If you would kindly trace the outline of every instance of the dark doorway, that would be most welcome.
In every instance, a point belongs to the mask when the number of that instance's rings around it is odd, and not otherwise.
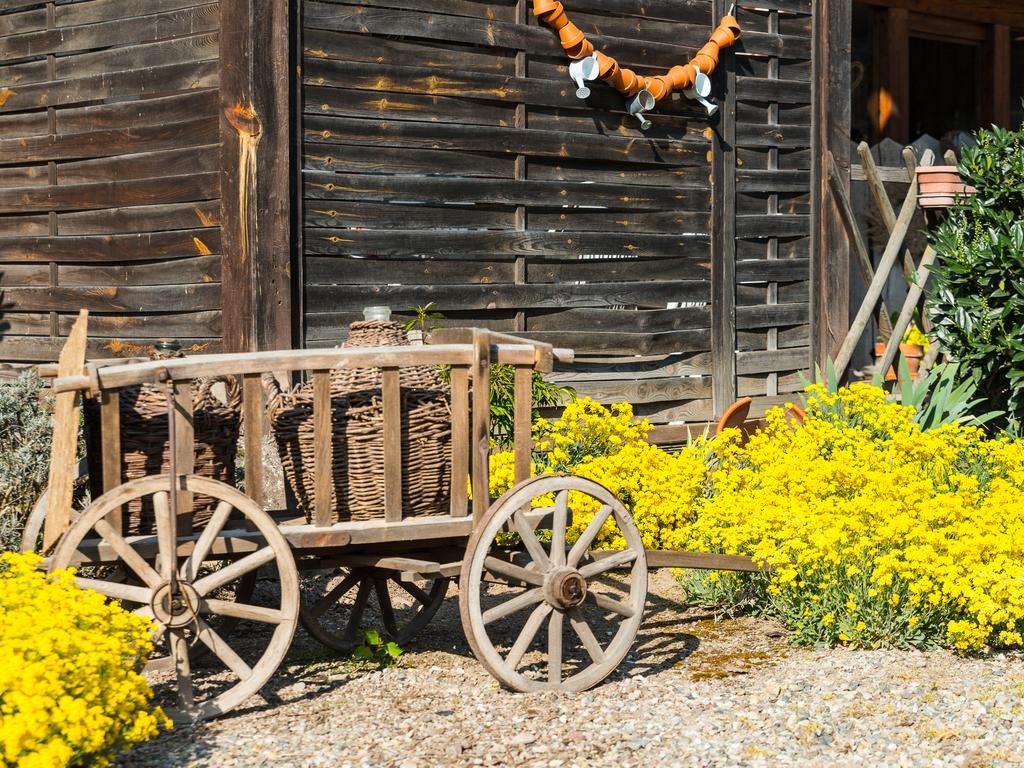
[[[951,131],[970,131],[982,124],[979,106],[979,62],[980,46],[969,42],[956,42],[934,39],[911,37],[909,41],[910,80],[909,109],[910,136],[918,136],[926,133],[938,138]]]

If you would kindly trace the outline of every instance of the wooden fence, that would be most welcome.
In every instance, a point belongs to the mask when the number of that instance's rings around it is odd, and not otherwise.
[[[574,347],[581,362],[556,377],[601,400],[629,399],[654,420],[711,418],[716,399],[727,404],[738,394],[775,398],[795,388],[810,359],[810,260],[812,16],[810,2],[740,2],[736,12],[745,32],[735,54],[724,54],[715,82],[722,109],[714,119],[682,96],[660,104],[646,133],[626,113],[623,98],[599,82],[586,102],[578,100],[556,37],[533,17],[528,2],[376,0],[355,4],[308,0],[302,3],[303,225],[304,341],[311,345],[336,345],[366,303],[383,303],[406,313],[431,301],[449,325],[481,325]],[[595,44],[646,75],[689,60],[727,6],[700,0],[666,0],[639,6],[617,0],[569,0],[572,17]]]
[[[586,102],[577,99],[557,37],[532,16],[529,0],[228,0],[200,5],[200,0],[8,0],[0,14],[0,259],[3,298],[0,360],[51,360],[76,309],[91,308],[92,354],[119,354],[171,335],[205,350],[337,344],[364,305],[384,302],[402,315],[431,302],[449,325],[479,324],[576,347],[580,363],[555,377],[603,401],[627,399],[655,421],[706,420],[740,396],[756,396],[755,414],[796,390],[822,336],[813,309],[826,277],[815,264],[820,184],[817,146],[822,130],[814,83],[821,81],[822,11],[809,0],[741,0],[735,10],[744,34],[713,76],[720,113],[712,118],[680,95],[658,105],[650,131],[640,131],[620,96],[599,82]],[[732,2],[713,0],[568,0],[574,20],[596,44],[645,75],[688,61]]]
[[[0,361],[54,359],[80,307],[92,311],[90,355],[131,353],[159,336],[175,336],[201,350],[219,349],[221,337],[221,251],[218,4],[194,0],[96,0],[60,4],[5,0],[0,17],[0,261],[3,335],[0,345]]]

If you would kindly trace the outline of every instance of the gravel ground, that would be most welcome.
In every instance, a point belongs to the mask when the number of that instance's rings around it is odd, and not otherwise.
[[[120,766],[300,766],[426,768],[433,766],[812,766],[1024,766],[1024,654],[1005,654],[966,660],[945,652],[846,651],[792,648],[777,625],[749,618],[721,621],[679,603],[682,593],[665,570],[653,576],[647,615],[635,648],[618,672],[597,688],[582,695],[518,694],[502,690],[471,656],[461,634],[454,586],[445,606],[396,667],[378,672],[326,656],[300,628],[288,659],[260,697],[218,721],[175,730],[124,756]]]

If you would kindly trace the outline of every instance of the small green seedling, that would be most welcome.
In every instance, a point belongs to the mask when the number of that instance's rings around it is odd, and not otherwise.
[[[398,644],[392,641],[385,641],[381,634],[375,630],[365,630],[364,635],[364,644],[357,646],[354,651],[354,658],[377,664],[381,668],[390,667],[397,663],[398,659],[404,652]]]

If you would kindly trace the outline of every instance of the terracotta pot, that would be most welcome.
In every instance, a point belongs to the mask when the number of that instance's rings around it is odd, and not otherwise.
[[[900,351],[903,356],[907,358],[919,358],[923,357],[924,351],[922,346],[917,344],[901,343],[899,346]]]
[[[918,203],[921,208],[946,208],[956,204],[956,197],[975,193],[975,189],[967,185],[960,176],[956,166],[928,166],[916,168],[916,172],[919,185]]]
[[[876,342],[874,345],[874,353],[876,360],[876,364],[880,362],[885,352],[886,344],[881,342]],[[886,381],[895,381],[897,377],[893,367],[889,366],[888,370],[885,372],[884,379]]]

